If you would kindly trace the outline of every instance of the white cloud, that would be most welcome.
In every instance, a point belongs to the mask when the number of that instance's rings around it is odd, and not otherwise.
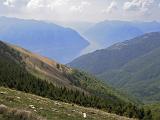
[[[70,9],[70,11],[77,12],[82,12],[82,10],[81,6],[71,6]]]
[[[0,3],[1,5],[1,2],[4,6],[9,7],[14,7],[17,8],[15,7],[20,8],[26,6],[26,4],[30,1],[28,0],[1,0]]]
[[[44,1],[42,0],[30,0],[27,5],[28,8],[40,8],[45,6],[44,3]]]
[[[160,20],[160,13],[158,12],[160,9],[160,0],[0,0],[0,15],[24,18],[39,19],[43,19],[61,21],[91,21],[95,22],[100,21],[105,19],[109,19],[130,20],[138,19],[147,20]],[[108,5],[107,7],[105,6]]]
[[[56,0],[54,3],[55,6],[59,6],[67,4],[70,0]]]
[[[114,1],[112,1],[106,10],[102,11],[104,12],[111,13],[116,10],[118,9],[118,3]]]
[[[83,6],[87,6],[91,5],[91,3],[86,1],[82,1],[81,4]]]
[[[127,11],[139,11],[139,10],[143,12],[146,11],[147,11],[154,6],[155,2],[155,0],[132,0],[132,1],[124,3],[123,9]]]
[[[79,12],[80,13],[86,8],[91,5],[91,3],[86,1],[82,1],[79,5],[74,5],[70,7],[70,11],[75,12]]]
[[[69,0],[30,0],[27,5],[27,8],[32,8],[30,9],[35,8],[33,9],[45,8],[51,10],[52,10],[56,7],[61,6],[67,4],[67,2],[71,1]]]
[[[10,7],[14,7],[14,6],[17,1],[15,0],[5,0],[3,3],[3,5],[10,6]]]

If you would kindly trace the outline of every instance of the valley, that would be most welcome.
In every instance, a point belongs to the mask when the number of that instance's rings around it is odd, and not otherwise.
[[[0,0],[0,120],[160,120],[160,29],[160,0]]]
[[[159,88],[159,61],[160,35],[159,31],[154,33],[149,33],[124,42],[118,43],[111,46],[106,49],[98,50],[92,53],[79,57],[69,64],[70,65],[74,68],[78,68],[82,70],[84,70],[96,75],[101,79],[102,79],[111,85],[122,90],[127,91],[131,94],[132,94],[142,101],[146,103],[152,103],[159,101],[160,97],[158,92],[157,94],[157,92]],[[92,59],[92,61],[89,60]]]

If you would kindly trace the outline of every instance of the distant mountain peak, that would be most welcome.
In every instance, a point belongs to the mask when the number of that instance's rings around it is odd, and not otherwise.
[[[143,21],[130,21],[112,20],[106,20],[101,22],[100,22],[94,25],[84,32],[84,36],[92,43],[96,43],[99,45],[99,49],[101,49],[105,47],[108,47],[116,43],[125,41],[131,39],[135,37],[137,37],[146,33],[155,32],[159,32],[160,30],[160,23],[156,21],[147,22]]]

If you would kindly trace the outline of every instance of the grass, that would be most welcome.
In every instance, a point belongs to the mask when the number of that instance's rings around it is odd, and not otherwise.
[[[153,120],[160,120],[160,103],[154,103],[152,104],[146,104],[144,107],[147,109],[151,109],[153,116]]]
[[[29,111],[23,110],[10,108],[4,105],[0,105],[0,111],[1,117],[0,115],[1,120],[45,120],[42,118],[34,115]]]
[[[16,109],[17,111],[21,110],[22,111],[27,111],[32,113],[34,117],[35,116],[40,116],[45,119],[50,120],[92,120],[98,120],[96,119],[103,120],[134,120],[128,118],[122,117],[112,114],[99,110],[91,108],[87,108],[71,104],[65,103],[59,101],[55,101],[45,98],[40,97],[35,95],[25,93],[14,90],[8,89],[9,88],[0,87],[0,104],[2,104],[6,106],[11,109]],[[83,116],[83,113],[86,113],[87,117],[88,118],[84,118]],[[2,119],[4,115],[0,114],[0,119],[2,120],[4,119]],[[12,119],[10,120],[15,120],[13,119]]]

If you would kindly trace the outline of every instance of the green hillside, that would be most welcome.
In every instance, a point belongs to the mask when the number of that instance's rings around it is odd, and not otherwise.
[[[127,63],[132,60],[144,55],[153,50],[159,47],[160,47],[160,42],[159,37],[160,39],[160,33],[156,32],[158,33],[149,33],[139,37],[129,40],[119,43],[113,45],[105,49],[95,51],[95,52],[84,55],[72,61],[69,65],[75,68],[78,68],[87,71],[96,75],[112,70],[118,69],[122,67]]]
[[[159,91],[160,81],[160,56],[160,35],[159,31],[154,33],[148,33],[142,36],[120,43],[118,43],[106,49],[97,51],[83,56],[77,59],[70,63],[71,66],[77,68],[84,70],[85,70],[96,75],[111,85],[115,87],[123,90],[128,92],[128,93],[133,95],[142,101],[146,103],[147,102],[155,102],[160,100],[160,95],[158,91]]]
[[[29,93],[38,95],[40,96],[49,98],[53,100],[58,100],[69,103],[74,103],[83,106],[87,107],[91,107],[105,110],[112,113],[129,117],[133,117],[141,119],[147,117],[151,117],[146,114],[143,108],[139,108],[124,97],[120,95],[116,91],[99,81],[98,81],[93,77],[85,73],[77,71],[43,57],[38,56],[27,51],[23,49],[13,46],[5,44],[2,41],[0,44],[0,86],[12,88]],[[58,85],[61,83],[63,85]],[[64,80],[61,78],[65,78]],[[59,84],[58,82],[59,79]]]
[[[159,86],[160,84],[160,48],[158,48],[154,50],[145,55],[131,61],[122,67],[121,69],[109,72],[104,73],[98,76],[105,78],[103,79],[107,79],[109,83],[120,88],[124,90],[128,90],[143,101],[146,102],[152,102],[160,101],[160,95],[158,91],[160,90]]]
[[[148,104],[144,106],[146,110],[147,109],[150,109],[152,111],[153,117],[152,119],[155,120],[160,120],[160,113],[159,115],[160,111],[160,103],[158,102],[159,103]]]

